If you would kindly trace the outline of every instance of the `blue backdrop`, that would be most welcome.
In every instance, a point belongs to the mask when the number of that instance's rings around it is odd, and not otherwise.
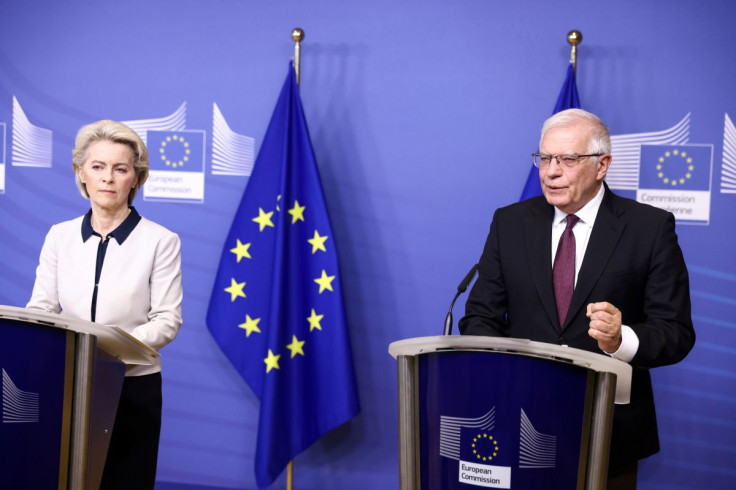
[[[180,132],[197,150],[185,168],[158,166],[157,180],[135,202],[141,214],[179,233],[182,239],[185,322],[177,339],[164,349],[164,414],[158,476],[161,488],[255,488],[253,466],[258,410],[257,400],[220,351],[205,326],[205,313],[222,247],[283,81],[286,62],[293,52],[290,29],[303,27],[301,94],[331,218],[339,257],[362,410],[359,416],[322,439],[294,461],[297,488],[398,488],[396,367],[386,348],[391,341],[441,333],[447,306],[460,279],[480,255],[493,210],[518,199],[528,173],[542,121],[551,113],[568,65],[567,31],[582,30],[577,83],[582,107],[602,116],[616,136],[611,186],[623,194],[658,200],[664,179],[685,180],[678,209],[696,199],[695,214],[683,214],[677,229],[690,270],[694,317],[698,338],[695,349],[680,365],[653,370],[663,451],[640,465],[640,489],[731,488],[736,477],[736,367],[736,256],[733,251],[736,194],[736,90],[735,3],[728,1],[581,1],[450,0],[345,2],[335,0],[260,2],[254,0],[100,1],[3,0],[0,11],[0,304],[24,305],[29,298],[40,248],[49,225],[81,215],[89,208],[75,188],[71,168],[72,139],[81,125],[103,118],[122,119],[142,131]],[[695,154],[697,176],[651,175],[647,158],[681,161],[640,147],[643,143]]]

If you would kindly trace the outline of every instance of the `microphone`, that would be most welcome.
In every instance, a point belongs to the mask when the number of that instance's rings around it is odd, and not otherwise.
[[[465,292],[477,272],[479,268],[479,264],[475,264],[470,270],[457,287],[457,292],[454,297],[449,308],[445,321],[444,328],[444,335],[451,335],[453,320],[452,310],[456,301],[461,294]]]

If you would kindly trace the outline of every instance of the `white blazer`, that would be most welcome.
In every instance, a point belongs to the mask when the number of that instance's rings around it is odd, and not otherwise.
[[[181,325],[181,304],[182,298],[180,244],[178,235],[151,221],[142,218],[121,245],[113,237],[108,244],[99,281],[95,322],[104,325],[117,325],[154,350],[159,350],[174,339]],[[41,253],[32,295],[26,307],[40,309],[90,321],[96,266],[97,252],[101,237],[93,235],[85,241],[81,240],[84,216],[52,226],[47,235]],[[131,366],[126,371],[126,376],[136,376],[160,372],[160,357],[155,365],[147,366]]]

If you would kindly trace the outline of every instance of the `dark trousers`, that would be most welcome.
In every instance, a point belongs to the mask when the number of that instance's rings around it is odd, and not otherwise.
[[[101,484],[100,490],[145,490],[154,488],[156,472],[161,421],[162,393],[160,372],[150,375],[126,377],[124,381],[120,400],[117,411]]]

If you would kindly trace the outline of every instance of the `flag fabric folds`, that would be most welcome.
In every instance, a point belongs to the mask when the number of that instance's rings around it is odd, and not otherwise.
[[[571,62],[568,66],[567,74],[554,109],[553,114],[571,108],[580,108],[580,104],[576,84],[575,71]],[[534,197],[542,195],[538,169],[532,165],[525,185],[520,200],[521,201]]]
[[[334,239],[292,65],[280,94],[251,175],[224,246],[207,313],[207,325],[215,340],[261,402],[254,473],[259,487],[269,486],[289,462],[324,434],[354,417],[360,411]]]

